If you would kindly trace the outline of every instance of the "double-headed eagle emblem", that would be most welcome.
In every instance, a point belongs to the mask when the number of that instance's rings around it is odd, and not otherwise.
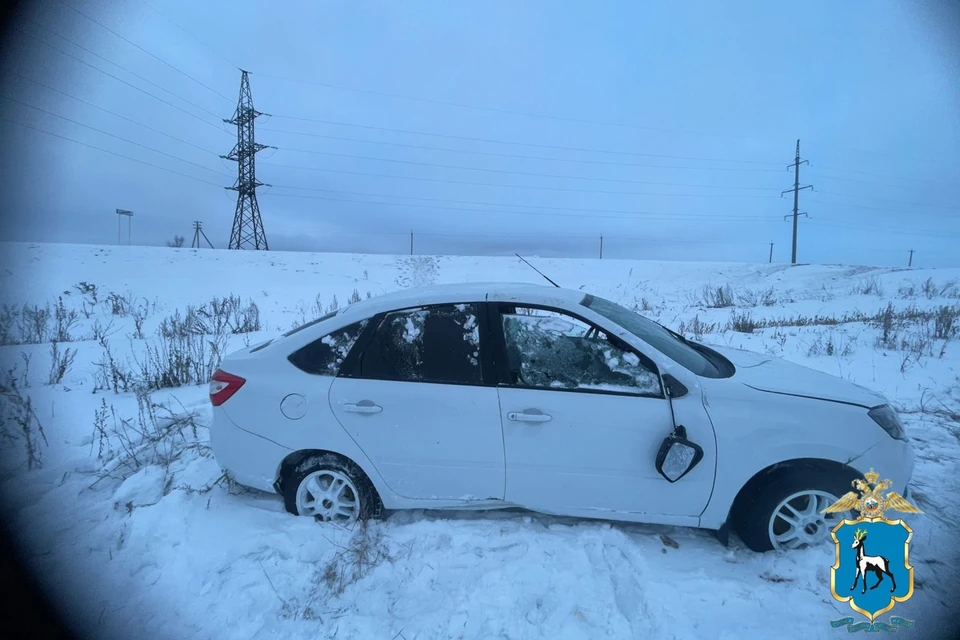
[[[879,475],[872,469],[864,475],[866,482],[860,479],[854,480],[851,484],[856,488],[857,492],[852,491],[847,493],[837,501],[822,511],[822,513],[832,513],[858,510],[860,514],[856,521],[883,518],[884,510],[898,511],[910,513],[923,513],[897,492],[892,491],[883,496],[882,492],[893,486],[892,481],[887,479],[881,481]]]

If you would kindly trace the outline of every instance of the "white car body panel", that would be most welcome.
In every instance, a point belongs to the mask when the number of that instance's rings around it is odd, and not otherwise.
[[[213,420],[210,432],[211,446],[218,464],[225,470],[229,470],[235,481],[242,485],[268,492],[272,492],[280,462],[293,451],[269,439],[241,428],[234,423],[222,407],[213,407]]]
[[[722,525],[739,490],[754,475],[771,465],[793,460],[814,459],[849,464],[883,439],[895,442],[866,415],[866,409],[858,406],[794,396],[755,391],[744,385],[725,385],[723,380],[710,380],[703,383],[704,402],[717,430],[718,449],[717,484],[709,505],[700,518],[702,527],[715,529]]]
[[[733,362],[737,369],[736,380],[755,389],[777,393],[804,396],[813,398],[858,404],[867,407],[872,407],[885,404],[886,400],[881,394],[841,378],[776,358],[744,350],[714,345],[708,346]]]
[[[504,447],[496,388],[491,387],[337,378],[330,388],[330,405],[340,424],[378,470],[386,486],[399,497],[422,500],[502,500],[504,496]],[[380,409],[376,414],[349,412],[349,406],[365,401]]]
[[[709,346],[733,362],[738,371],[732,378],[701,378],[623,328],[580,304],[585,292],[526,284],[438,285],[364,300],[291,335],[228,355],[220,367],[247,381],[223,406],[215,407],[211,438],[216,459],[241,484],[272,492],[284,458],[301,451],[332,451],[352,460],[367,474],[387,509],[426,508],[493,508],[514,505],[560,515],[721,528],[740,489],[757,473],[777,463],[806,458],[842,463],[861,473],[874,468],[905,486],[914,470],[910,444],[890,438],[867,414],[867,408],[887,403],[883,396],[833,376],[752,352]],[[574,313],[623,340],[685,386],[689,393],[672,401],[676,421],[704,451],[704,459],[686,476],[671,485],[654,468],[655,454],[672,427],[668,400],[645,397],[518,388],[377,381],[307,374],[291,364],[286,356],[333,331],[383,312],[425,305],[484,301],[546,306]],[[548,423],[523,423],[510,420],[507,414],[535,408],[553,416]],[[303,415],[292,420],[280,411],[280,402],[291,393],[303,396]],[[344,412],[344,404],[370,400],[384,409],[375,415]]]
[[[669,404],[665,398],[656,398],[532,389],[500,388],[507,473],[506,500],[538,511],[565,513],[590,511],[630,514],[632,519],[647,516],[689,516],[700,513],[706,505],[714,484],[714,437],[712,428],[701,404],[685,423],[690,439],[705,445],[705,459],[682,482],[671,485],[663,479],[652,464],[664,438],[673,430]],[[546,422],[527,422],[512,420],[507,416],[535,409],[551,419]]]

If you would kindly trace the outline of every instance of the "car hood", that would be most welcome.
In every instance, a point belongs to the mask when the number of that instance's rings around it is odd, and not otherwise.
[[[736,372],[732,380],[757,390],[762,391],[853,404],[869,408],[888,403],[881,394],[839,377],[821,372],[804,366],[788,362],[782,359],[749,351],[714,345],[708,347],[731,361],[736,366]]]

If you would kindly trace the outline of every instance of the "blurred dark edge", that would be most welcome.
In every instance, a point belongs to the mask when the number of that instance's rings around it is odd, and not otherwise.
[[[47,596],[22,559],[18,543],[8,528],[5,505],[0,502],[0,638],[40,640],[52,639],[85,640],[74,631],[69,629],[59,615],[56,607]],[[928,19],[932,37],[938,38],[945,62],[960,67],[960,0],[917,0],[914,6]],[[14,38],[14,17],[43,0],[2,0],[0,4],[0,50],[7,55],[2,56],[8,63],[11,52],[6,47]],[[960,638],[960,616],[945,620],[917,621],[928,626],[927,633],[932,633],[934,629],[942,632],[941,638]],[[0,217],[15,214],[0,200]],[[955,549],[951,557],[960,560],[960,554]]]
[[[79,636],[68,630],[58,615],[53,604],[43,593],[40,587],[22,561],[17,545],[10,532],[4,527],[0,527],[0,636],[11,639],[28,638],[32,640],[60,639],[81,640]]]
[[[47,597],[23,561],[18,544],[9,528],[6,506],[0,503],[0,637],[13,639],[28,638],[32,640],[60,639],[81,640],[79,636],[66,627],[57,612],[57,608]],[[0,3],[0,50],[7,49],[8,44],[17,40],[13,37],[14,17],[34,3],[24,0],[6,0]],[[13,214],[4,205],[0,203],[0,215],[6,216]],[[5,59],[9,62],[12,52],[6,51]]]

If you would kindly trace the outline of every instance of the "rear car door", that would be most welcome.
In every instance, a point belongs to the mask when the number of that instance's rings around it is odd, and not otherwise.
[[[417,307],[381,314],[372,319],[331,386],[329,399],[331,408],[345,430],[370,459],[390,489],[400,496],[416,499],[459,500],[503,499],[505,468],[498,396],[493,376],[482,364],[486,343],[480,338],[478,303]]]
[[[654,361],[593,324],[560,309],[494,302],[490,311],[491,340],[498,343],[501,417],[503,423],[507,476],[506,500],[526,507],[571,515],[609,512],[658,516],[698,516],[706,505],[713,487],[714,437],[705,410],[701,421],[685,424],[692,440],[704,447],[711,464],[702,464],[675,484],[668,483],[655,469],[655,459],[662,442],[673,430],[671,411]]]

